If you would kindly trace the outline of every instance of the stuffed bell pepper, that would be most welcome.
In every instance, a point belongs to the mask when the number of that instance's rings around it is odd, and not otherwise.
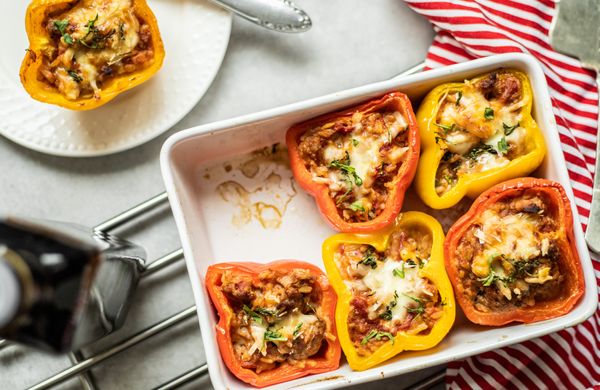
[[[406,95],[395,92],[356,107],[318,117],[290,128],[286,136],[292,170],[298,183],[315,198],[321,212],[334,228],[343,232],[371,232],[392,224],[401,209],[405,192],[414,177],[420,150],[418,128],[410,101]]]
[[[355,370],[365,370],[389,359],[405,350],[422,350],[434,347],[446,336],[453,324],[455,317],[455,305],[451,285],[444,269],[443,248],[444,235],[440,224],[432,217],[419,212],[401,213],[394,225],[378,232],[370,234],[338,234],[327,239],[323,246],[323,257],[328,276],[338,295],[338,303],[336,311],[336,322],[341,345],[351,367]]]
[[[231,372],[242,381],[257,387],[263,387],[310,375],[338,369],[341,351],[336,334],[334,315],[336,296],[326,277],[320,269],[308,263],[296,261],[279,261],[267,264],[245,263],[221,263],[209,267],[206,276],[206,287],[219,316],[217,327],[217,340],[223,360]]]
[[[565,191],[560,184],[546,179],[519,178],[496,185],[477,198],[468,212],[454,224],[448,233],[445,244],[446,268],[452,282],[457,300],[469,320],[477,324],[498,326],[513,322],[531,323],[564,315],[572,309],[584,293],[584,279],[574,237],[571,207]]]
[[[529,174],[539,166],[545,154],[545,146],[542,134],[531,114],[533,97],[529,80],[524,73],[514,70],[501,69],[461,83],[449,83],[438,86],[425,97],[417,113],[423,147],[416,179],[416,191],[428,206],[438,209],[448,208],[456,204],[466,195],[474,197],[494,185],[505,180]]]
[[[103,105],[121,93],[146,81],[161,68],[165,52],[155,17],[145,0],[33,0],[27,10],[26,29],[30,45],[22,64],[20,74],[21,82],[29,94],[37,100],[75,110],[89,110]]]

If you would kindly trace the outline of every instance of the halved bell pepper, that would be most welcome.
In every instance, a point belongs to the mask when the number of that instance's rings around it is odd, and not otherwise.
[[[499,184],[486,191],[477,198],[467,213],[450,228],[444,245],[446,268],[455,291],[456,298],[467,318],[474,323],[492,326],[498,326],[514,322],[530,323],[560,316],[570,312],[585,292],[584,279],[573,231],[573,220],[569,199],[560,183],[544,179],[527,177],[510,180]]]
[[[131,0],[134,13],[138,20],[149,26],[149,32],[151,39],[152,58],[142,67],[132,72],[111,76],[103,82],[99,96],[83,96],[76,99],[69,99],[63,94],[43,76],[41,70],[44,64],[46,53],[57,51],[55,40],[48,30],[48,26],[52,19],[67,11],[78,4],[79,0],[33,0],[27,10],[25,24],[29,45],[20,69],[20,78],[22,84],[31,97],[39,101],[78,111],[95,109],[107,103],[120,94],[145,82],[158,72],[162,66],[165,55],[165,51],[156,19],[146,0]],[[90,37],[88,42],[83,42],[89,50],[98,50],[100,44],[94,41],[94,24],[97,20],[92,17],[85,27]],[[62,40],[67,39],[71,47],[79,44],[68,35],[69,24],[67,20],[64,24],[55,24],[57,30],[61,28],[63,35]],[[98,40],[123,35],[123,22],[119,31],[112,30]],[[79,84],[81,76],[74,73],[69,73]],[[112,70],[98,69],[98,73],[107,72],[112,73]]]
[[[311,374],[327,372],[338,368],[341,352],[336,333],[334,315],[337,298],[325,275],[318,267],[305,262],[289,260],[282,260],[264,264],[246,262],[222,263],[213,265],[208,268],[205,280],[207,289],[219,316],[219,321],[216,325],[217,333],[217,342],[224,362],[231,372],[240,380],[256,387],[264,387],[299,378]],[[325,335],[322,340],[321,345],[317,353],[301,361],[279,363],[275,368],[258,372],[246,366],[237,355],[233,344],[232,325],[235,317],[238,313],[234,312],[233,303],[223,291],[223,275],[228,272],[236,277],[246,278],[240,283],[244,284],[248,279],[252,280],[252,286],[256,286],[259,282],[261,273],[270,271],[279,272],[289,278],[290,273],[295,270],[307,271],[315,279],[311,294],[319,298],[319,302],[314,303],[309,306],[313,313],[325,323]],[[266,320],[265,315],[282,316],[286,313],[272,313],[273,309],[253,309],[250,303],[244,303],[243,308],[250,322],[257,321],[263,324]],[[294,333],[294,343],[298,336],[302,336],[303,323],[299,322]],[[243,285],[236,285],[236,291],[242,291]],[[262,348],[267,349],[267,341],[263,341]],[[273,300],[273,294],[263,294]],[[288,279],[282,283],[289,283]],[[293,310],[300,310],[297,306]],[[240,306],[240,302],[235,303]]]
[[[465,195],[474,198],[493,185],[509,179],[529,174],[540,165],[544,157],[546,150],[543,136],[531,114],[533,97],[531,85],[526,75],[518,70],[501,69],[461,83],[457,82],[439,85],[427,94],[420,105],[417,115],[423,148],[415,181],[415,188],[422,200],[429,206],[436,209],[448,208],[458,203]],[[483,141],[471,147],[467,154],[472,160],[474,156],[481,156],[481,152],[486,150],[496,155],[506,154],[511,147],[506,138],[515,137],[520,131],[524,131],[522,144],[523,150],[504,164],[491,164],[489,168],[450,176],[438,177],[438,170],[444,159],[450,158],[454,154],[447,152],[453,148],[447,134],[462,128],[455,123],[439,123],[440,108],[449,98],[456,107],[456,116],[460,117],[463,109],[462,118],[469,134],[461,134],[456,139],[462,141],[472,133],[481,135],[486,127],[493,123],[497,132],[495,137],[490,137],[487,144]],[[513,105],[518,113],[517,119],[511,118],[505,120],[501,113],[491,107],[492,103],[501,108]],[[482,89],[481,96],[498,94],[488,100],[469,99],[466,92],[468,87],[470,92],[478,88]],[[436,190],[441,181],[450,188],[441,193]],[[511,93],[519,97],[518,101],[511,101]],[[512,81],[502,83],[503,78]]]
[[[291,167],[296,180],[302,188],[314,197],[322,215],[337,230],[343,232],[372,232],[383,228],[393,223],[402,206],[405,192],[415,175],[420,150],[419,131],[409,98],[402,93],[394,92],[363,104],[337,112],[323,115],[293,126],[287,132],[286,137]],[[378,200],[379,204],[368,202],[372,209],[368,209],[364,203],[354,203],[342,210],[341,201],[346,195],[354,196],[353,189],[367,187],[366,178],[358,176],[346,150],[346,166],[343,159],[333,161],[326,169],[345,169],[346,178],[350,186],[342,196],[334,200],[329,187],[324,181],[330,179],[315,176],[307,167],[308,162],[303,160],[300,145],[304,134],[319,127],[326,131],[333,130],[333,136],[346,136],[357,129],[357,124],[350,125],[357,116],[364,117],[372,114],[398,112],[403,116],[405,128],[393,138],[391,131],[381,131],[381,137],[388,140],[375,150],[371,150],[375,143],[370,140],[361,140],[351,137],[343,142],[350,148],[370,148],[364,160],[373,161],[373,153],[379,155],[395,145],[402,136],[405,152],[398,163],[393,164],[381,163],[374,174],[371,169],[365,169],[372,177],[376,177],[373,182],[384,181],[377,186],[385,189],[385,201]],[[343,213],[359,213],[366,217],[359,221],[348,220]],[[390,179],[386,169],[395,165],[397,170]],[[324,153],[323,147],[310,145],[314,153]],[[365,130],[365,126],[359,124],[361,129]],[[375,184],[369,191],[374,191]]]
[[[451,285],[444,268],[443,249],[444,234],[440,223],[429,215],[419,212],[406,212],[400,214],[392,226],[371,234],[338,234],[330,237],[323,243],[323,258],[328,277],[338,296],[338,304],[336,310],[336,321],[340,342],[349,364],[353,370],[365,370],[383,362],[406,350],[423,350],[435,347],[447,334],[455,321],[455,303]],[[412,229],[422,233],[413,238],[422,244],[426,236],[430,236],[431,240],[430,256],[428,260],[420,259],[412,253],[403,253],[413,259],[391,264],[398,267],[390,271],[385,264],[394,260],[384,259],[385,263],[378,260],[373,261],[373,252],[368,252],[369,256],[359,262],[367,265],[364,270],[358,271],[368,273],[381,268],[381,272],[385,271],[385,276],[392,276],[391,281],[383,281],[381,289],[394,289],[394,302],[387,303],[386,312],[377,317],[388,321],[392,316],[392,310],[401,306],[403,301],[409,303],[418,302],[421,307],[423,302],[420,298],[397,292],[395,282],[401,292],[400,285],[409,275],[409,263],[418,277],[429,281],[439,294],[436,308],[438,317],[427,332],[410,332],[413,321],[423,314],[423,310],[418,307],[407,308],[408,318],[404,326],[405,330],[400,330],[395,334],[376,333],[382,327],[371,321],[368,326],[373,328],[360,343],[361,346],[372,340],[388,340],[369,353],[359,353],[356,340],[352,340],[351,329],[351,316],[363,309],[357,304],[351,286],[352,280],[342,275],[348,271],[342,271],[336,261],[336,256],[343,247],[350,245],[370,246],[378,253],[385,252],[392,243],[392,234],[407,234]],[[376,296],[377,291],[371,291],[370,296]]]

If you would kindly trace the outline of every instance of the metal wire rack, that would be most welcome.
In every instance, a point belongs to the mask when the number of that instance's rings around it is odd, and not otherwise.
[[[196,306],[191,306],[115,343],[111,346],[86,358],[79,350],[68,353],[72,366],[29,388],[29,390],[36,390],[49,389],[75,377],[79,378],[83,390],[97,390],[89,371],[93,368],[108,359],[183,322],[196,317]],[[109,233],[146,215],[159,207],[168,203],[167,193],[163,192],[130,209],[123,212],[96,226],[94,230],[101,232]],[[166,390],[175,389],[207,374],[208,369],[206,364],[202,364],[173,378],[152,390]],[[180,248],[147,264],[141,276],[146,277],[162,270],[184,259],[183,250]],[[409,390],[424,390],[442,382],[446,373],[442,370],[411,386]],[[425,64],[421,63],[401,73],[395,77],[403,76],[419,72]],[[0,339],[0,352],[12,344],[6,340]]]

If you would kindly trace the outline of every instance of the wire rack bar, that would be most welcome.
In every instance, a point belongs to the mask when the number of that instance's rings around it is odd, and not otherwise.
[[[117,215],[102,223],[93,229],[104,232],[109,232],[123,225],[161,205],[167,201],[168,197],[166,192],[157,195],[136,206]]]
[[[88,370],[108,359],[196,315],[196,307],[192,306],[137,333],[120,341],[103,351],[86,358],[78,351],[73,352],[68,355],[74,366],[60,372],[28,389],[30,390],[38,390],[50,388],[78,375],[84,390],[95,390],[94,382]],[[124,225],[162,205],[167,203],[168,199],[167,193],[163,192],[117,215],[98,225],[94,229],[98,231],[109,232]],[[171,390],[200,377],[208,373],[207,365],[203,364],[177,376],[159,386],[153,390]],[[182,249],[178,249],[168,254],[163,256],[148,264],[142,274],[143,277],[151,275],[183,259],[184,254]],[[412,390],[424,390],[442,382],[445,378],[443,369],[408,388]],[[420,72],[424,67],[424,63],[420,63],[395,76],[394,79],[400,77]],[[8,341],[0,339],[0,350],[10,345]]]
[[[152,390],[169,390],[176,389],[183,385],[203,376],[208,373],[208,366],[205,364],[186,372],[155,388]]]
[[[196,307],[192,306],[184,310],[127,338],[107,349],[88,358],[65,370],[29,388],[29,390],[40,390],[49,388],[65,381],[87,370],[109,358],[127,349],[184,321],[196,315]]]

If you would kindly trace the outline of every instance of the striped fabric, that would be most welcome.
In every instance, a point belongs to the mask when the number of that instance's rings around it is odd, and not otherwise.
[[[584,69],[578,61],[553,51],[549,44],[548,35],[556,4],[550,0],[458,0],[446,1],[424,0],[404,0],[411,8],[431,21],[437,34],[427,56],[426,64],[429,69],[490,55],[511,52],[524,52],[536,56],[545,72],[553,103],[553,107],[579,214],[585,231],[590,211],[597,129],[598,99],[594,72]],[[582,389],[597,386],[600,382],[600,310],[583,324],[553,334],[449,364],[447,371],[446,382],[449,388],[497,389],[504,388],[530,389],[535,388],[553,388]],[[600,257],[593,256],[596,277],[600,282]]]

